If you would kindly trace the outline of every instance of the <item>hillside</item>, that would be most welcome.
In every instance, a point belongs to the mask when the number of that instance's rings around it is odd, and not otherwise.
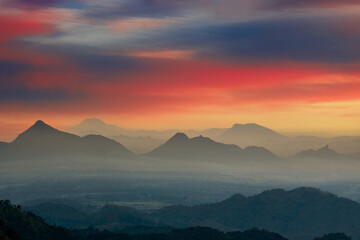
[[[0,239],[4,240],[88,240],[153,240],[157,239],[168,240],[253,240],[287,240],[281,236],[281,235],[263,230],[253,229],[242,232],[230,232],[226,233],[213,229],[202,227],[194,227],[183,229],[169,230],[169,232],[159,233],[150,233],[130,236],[122,233],[114,233],[106,230],[100,231],[91,227],[81,230],[74,230],[72,231],[65,228],[53,226],[45,223],[43,219],[31,213],[23,211],[19,206],[12,205],[9,201],[0,201]],[[140,225],[139,228],[144,229]]]
[[[42,217],[47,222],[51,224],[55,224],[59,226],[62,226],[70,228],[85,228],[91,225],[90,219],[87,215],[72,207],[60,204],[54,203],[42,203],[30,207],[26,207],[26,210],[31,212]]]
[[[183,228],[195,226],[209,227],[220,230],[235,231],[250,229],[254,227],[279,233],[287,238],[295,240],[306,239],[311,239],[317,236],[321,236],[330,232],[342,232],[356,239],[360,236],[360,231],[358,227],[360,223],[360,204],[349,199],[337,197],[336,195],[316,189],[303,187],[288,191],[278,189],[266,191],[256,195],[248,197],[238,194],[218,203],[198,205],[191,207],[178,205],[165,207],[151,214],[124,207],[106,206],[96,213],[88,216],[91,225],[101,229],[120,230],[129,229],[125,232],[134,232],[163,231],[165,226],[171,226],[175,228]],[[40,216],[50,218],[46,214],[50,212],[54,214],[50,219],[58,219],[57,224],[63,223],[68,228],[73,221],[68,222],[62,221],[73,216],[75,212],[66,218],[55,209],[53,211],[37,212]],[[82,214],[78,220],[82,221]],[[143,225],[139,230],[138,225]]]
[[[8,159],[15,160],[38,159],[44,158],[49,160],[55,158],[68,157],[73,158],[78,156],[124,157],[129,158],[133,156],[133,153],[131,152],[118,142],[99,135],[89,135],[82,137],[64,132],[58,130],[39,120],[27,130],[22,133],[12,142],[1,147],[0,148],[0,154],[4,156],[4,160]]]
[[[190,138],[183,133],[177,133],[165,143],[152,151],[146,154],[148,156],[160,158],[189,160],[212,161],[222,162],[246,160],[272,160],[277,159],[277,156],[265,149],[260,147],[250,147],[243,149],[235,145],[219,143],[209,138],[201,136]]]
[[[335,195],[311,188],[299,188],[291,191],[277,190],[266,191],[260,194],[250,197],[245,197],[241,195],[236,195],[226,200],[219,203],[200,205],[192,207],[180,206],[175,206],[167,207],[156,212],[154,216],[161,221],[177,227],[185,227],[197,225],[226,230],[241,230],[253,227],[262,228],[279,233],[291,239],[309,239],[330,232],[343,232],[356,237],[360,237],[360,231],[358,227],[360,223],[360,204],[351,200],[337,197]]]
[[[22,211],[20,207],[12,205],[9,201],[0,201],[0,229],[2,229],[2,235],[0,232],[0,236],[3,235],[7,236],[8,239],[13,240],[17,239],[28,240],[50,240],[48,239],[57,240],[75,240],[76,238],[72,236],[69,231],[64,228],[52,226],[45,222],[42,218],[38,217],[32,213],[28,212]]]
[[[317,150],[311,149],[302,151],[292,157],[295,158],[304,158],[323,159],[342,159],[347,157],[338,153],[332,149],[330,149],[328,145],[325,146]]]

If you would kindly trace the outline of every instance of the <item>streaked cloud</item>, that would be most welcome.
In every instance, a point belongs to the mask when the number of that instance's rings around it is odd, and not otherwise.
[[[35,112],[40,115],[52,111],[55,116],[68,116],[67,120],[59,120],[67,123],[72,116],[105,115],[123,119],[134,119],[140,116],[173,116],[173,120],[184,118],[190,113],[197,113],[197,122],[220,114],[221,122],[231,122],[225,119],[237,112],[259,119],[261,114],[270,118],[273,111],[288,111],[299,117],[306,107],[315,104],[335,106],[337,102],[351,101],[355,105],[359,102],[360,22],[358,1],[312,0],[297,1],[293,0],[199,0],[173,1],[157,0],[109,0],[105,1],[79,0],[72,1],[64,0],[0,0],[0,107],[13,116]],[[349,112],[344,111],[337,115],[350,117]],[[0,119],[11,119],[0,113]]]

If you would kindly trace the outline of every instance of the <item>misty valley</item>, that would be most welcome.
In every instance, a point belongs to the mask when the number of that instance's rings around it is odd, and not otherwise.
[[[211,129],[200,132],[193,130],[180,131],[176,130],[161,131],[125,130],[97,119],[87,119],[67,130],[73,133],[58,130],[39,120],[11,142],[0,144],[0,199],[4,199],[0,207],[0,227],[2,239],[197,239],[270,239],[291,239],[295,240],[310,239],[360,239],[360,179],[357,174],[360,169],[360,154],[357,150],[357,137],[330,138],[321,140],[322,148],[304,149],[292,154],[293,149],[310,145],[318,138],[308,137],[298,146],[298,137],[288,137],[257,124],[236,124],[230,129]],[[280,155],[272,146],[282,144],[288,155]],[[142,152],[151,145],[143,142],[158,139],[157,146]],[[353,149],[342,148],[348,142],[353,142]],[[136,153],[128,149],[125,145],[132,149],[143,149]],[[237,144],[228,144],[231,138]],[[115,135],[122,136],[123,143]],[[249,139],[248,146],[244,140]]]
[[[0,240],[360,240],[360,0],[9,0],[0,0]]]

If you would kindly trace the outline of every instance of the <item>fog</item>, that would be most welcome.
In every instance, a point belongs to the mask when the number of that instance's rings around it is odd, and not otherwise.
[[[157,147],[143,154],[135,154],[118,142],[100,135],[89,135],[82,137],[57,130],[39,121],[10,143],[2,145],[0,152],[0,199],[10,199],[16,203],[28,205],[41,202],[54,201],[65,201],[85,203],[91,208],[98,208],[108,203],[113,203],[151,209],[159,208],[167,205],[178,204],[190,205],[220,201],[237,193],[248,195],[255,194],[267,189],[278,188],[289,189],[302,186],[318,187],[358,201],[360,197],[360,178],[358,174],[360,167],[360,154],[344,154],[336,152],[330,145],[311,150],[304,149],[296,154],[285,157],[277,155],[262,146],[242,148],[235,144],[226,144],[201,135],[193,136],[182,133],[176,133]],[[282,135],[274,134],[282,139]]]

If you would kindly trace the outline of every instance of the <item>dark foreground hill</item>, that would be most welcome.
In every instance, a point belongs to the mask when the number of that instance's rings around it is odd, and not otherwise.
[[[84,213],[74,208],[74,207],[56,203],[47,202],[27,207],[25,209],[34,213],[45,219],[48,223],[66,227],[69,228],[86,228],[89,226],[93,226],[100,229],[105,229],[115,231],[119,231],[124,228],[132,226],[139,226],[137,225],[152,227],[156,227],[158,226],[153,220],[148,213],[140,211],[134,208],[111,205],[106,205],[94,213]]]
[[[85,228],[81,230],[71,230],[61,227],[56,227],[45,222],[42,218],[37,216],[32,213],[23,211],[20,206],[13,205],[8,201],[0,201],[0,239],[3,240],[89,240],[206,240],[287,240],[279,234],[254,228],[250,230],[242,231],[223,232],[206,227],[192,227],[184,229],[179,229],[165,228],[159,229],[142,226],[134,226],[126,230],[132,234],[110,232],[106,230],[101,231],[91,227]],[[331,233],[319,238],[313,240],[351,240],[351,238],[342,233]],[[310,240],[311,238],[302,238]]]
[[[23,211],[19,206],[14,206],[8,201],[0,201],[0,239],[3,240],[84,240],[156,240],[228,240],[287,240],[278,234],[262,230],[254,229],[242,232],[231,232],[225,233],[213,229],[202,227],[193,227],[186,229],[172,230],[165,233],[157,233],[137,235],[128,235],[121,233],[114,233],[107,231],[100,231],[91,227],[83,230],[69,230],[65,228],[53,226],[48,224],[41,218],[31,213]]]
[[[48,224],[40,217],[38,217],[32,213],[28,212],[22,211],[20,207],[18,206],[11,205],[10,201],[0,201],[0,239],[19,240],[50,240],[48,239],[57,240],[75,240],[76,238],[72,237],[69,231],[65,228],[52,226]]]
[[[241,230],[254,227],[267,229],[274,232],[277,232],[291,239],[309,239],[330,232],[343,232],[356,238],[360,238],[360,204],[351,200],[338,197],[332,194],[311,188],[299,188],[291,191],[277,190],[266,191],[258,195],[247,197],[239,194],[219,203],[200,205],[192,207],[180,206],[171,206],[157,211],[154,215],[160,221],[176,227],[205,226],[223,230]]]
[[[91,225],[98,228],[118,231],[127,228],[140,225],[151,227],[153,231],[163,231],[164,226],[171,226],[177,228],[182,228],[196,226],[210,227],[218,230],[235,231],[249,229],[254,227],[280,233],[284,236],[294,240],[301,239],[310,239],[331,232],[343,232],[357,239],[360,235],[360,204],[345,198],[340,198],[335,195],[312,188],[300,188],[289,191],[279,189],[267,191],[257,195],[249,197],[237,194],[230,198],[218,203],[199,205],[191,207],[185,206],[169,206],[152,213],[144,212],[129,208],[110,206],[106,206],[98,212],[91,215],[87,215],[71,210],[73,208],[59,207],[55,204],[43,205],[27,209],[34,209],[35,213],[43,217],[51,223],[61,224],[66,227],[83,226],[83,227]],[[132,228],[131,232],[138,231]],[[84,219],[88,220],[84,225]],[[68,209],[63,211],[59,209]]]
[[[148,156],[160,158],[170,159],[193,160],[207,161],[211,160],[219,162],[237,161],[246,160],[263,160],[265,161],[278,159],[277,156],[266,149],[261,147],[249,147],[242,149],[236,145],[219,143],[209,138],[201,136],[190,138],[183,133],[177,133],[165,143],[152,151],[146,154]]]

